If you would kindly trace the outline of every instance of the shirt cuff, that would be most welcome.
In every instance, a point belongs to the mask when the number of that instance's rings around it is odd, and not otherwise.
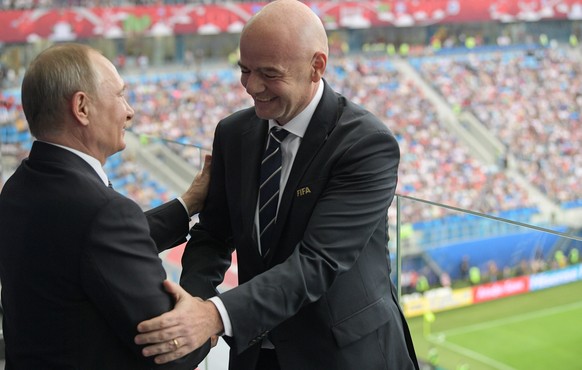
[[[181,203],[185,210],[189,220],[191,220],[191,215],[190,217],[188,209],[185,203],[181,197],[177,197],[177,200]]]
[[[222,334],[231,337],[233,336],[233,332],[232,327],[228,313],[223,303],[219,297],[215,296],[208,299],[210,301],[215,305],[221,317],[224,328],[224,333]]]

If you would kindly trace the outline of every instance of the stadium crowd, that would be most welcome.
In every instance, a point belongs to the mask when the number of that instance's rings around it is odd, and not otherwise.
[[[582,68],[579,59],[568,54],[569,49],[557,48],[540,48],[533,51],[524,51],[509,53],[477,54],[444,58],[431,58],[421,63],[420,69],[425,79],[432,82],[450,104],[458,109],[471,111],[505,146],[516,161],[516,168],[529,181],[555,202],[564,206],[579,204],[582,200],[582,153],[579,149],[582,138]]]
[[[404,79],[391,65],[388,58],[365,58],[350,56],[335,60],[326,73],[328,82],[342,93],[368,108],[382,119],[397,134],[402,154],[398,193],[481,212],[490,213],[532,205],[525,191],[494,166],[484,165],[471,156],[466,148],[440,124],[434,108],[413,83]],[[139,113],[133,121],[134,131],[152,136],[161,136],[170,140],[210,148],[215,124],[228,113],[246,107],[252,103],[238,81],[236,70],[219,74],[213,73],[200,79],[192,74],[149,79],[142,78],[129,84],[130,102]],[[406,221],[411,222],[443,216],[444,209],[435,209],[419,205],[407,207]],[[194,158],[192,146],[184,146],[181,155],[187,160]]]
[[[500,62],[508,58],[470,58],[471,63],[456,61],[454,57],[443,57],[422,63],[424,76],[441,90],[451,104],[473,109],[476,114],[508,147],[520,160],[519,167],[532,183],[539,186],[556,200],[563,201],[580,196],[581,158],[575,147],[581,140],[580,120],[576,118],[580,110],[580,67],[548,53],[548,60],[537,56],[537,69],[527,68],[522,56],[512,56],[507,63]],[[486,165],[473,158],[465,147],[441,125],[435,109],[419,88],[396,70],[386,56],[378,57],[352,55],[333,59],[326,74],[327,81],[343,94],[366,107],[382,119],[397,134],[402,154],[399,178],[398,193],[466,209],[492,214],[507,210],[534,206],[525,190],[505,175],[501,168]],[[249,106],[252,102],[240,84],[237,69],[195,72],[186,70],[165,74],[127,74],[128,99],[136,112],[131,129],[137,133],[178,142],[179,154],[195,166],[199,147],[210,149],[216,123],[231,112]],[[444,217],[446,209],[410,204],[403,209],[403,223]],[[21,126],[26,125],[16,103],[8,109],[0,107],[0,118],[13,120]],[[160,192],[142,192],[140,198],[159,197]],[[146,176],[134,176],[131,194],[135,194],[139,179]],[[152,200],[143,199],[140,204],[149,204]],[[494,80],[504,82],[496,87]],[[136,171],[139,166],[131,166],[131,171]]]

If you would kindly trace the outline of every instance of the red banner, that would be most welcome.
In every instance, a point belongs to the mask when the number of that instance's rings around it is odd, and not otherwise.
[[[494,300],[514,295],[525,293],[529,291],[529,277],[525,276],[524,277],[520,277],[503,280],[496,282],[480,285],[473,288],[473,303],[479,303],[491,300]]]
[[[68,41],[93,37],[122,38],[137,34],[146,36],[188,34],[211,34],[229,32],[238,33],[247,20],[266,3],[252,3],[230,3],[206,5],[196,4],[102,8],[39,9],[16,11],[0,11],[0,42],[8,43],[33,42],[39,38],[57,41]],[[573,20],[582,19],[582,0],[485,0],[481,1],[459,0],[393,0],[387,1],[329,2],[306,2],[320,17],[328,30],[348,28],[355,29],[390,26],[408,27],[447,23],[497,21],[495,22],[536,21],[552,19]]]

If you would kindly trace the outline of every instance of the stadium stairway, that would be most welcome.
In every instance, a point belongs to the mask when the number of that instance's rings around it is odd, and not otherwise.
[[[152,141],[145,144],[140,142],[138,135],[132,132],[126,132],[126,147],[125,151],[134,156],[142,167],[148,170],[155,179],[166,186],[176,194],[182,194],[188,187],[192,181],[197,171],[197,169],[176,154],[160,141]]]
[[[457,136],[466,146],[475,157],[488,164],[497,164],[500,155],[504,154],[504,147],[485,129],[479,131],[479,135],[476,135],[461,124],[456,114],[441,95],[425,81],[422,77],[407,61],[395,59],[393,62],[395,68],[406,78],[411,80],[417,85],[424,95],[433,105],[438,113],[440,121],[446,129]]]
[[[504,146],[472,113],[465,111],[457,115],[445,100],[418,72],[408,61],[395,59],[393,62],[394,66],[402,75],[411,80],[419,87],[426,97],[435,107],[439,115],[441,122],[445,128],[456,135],[476,158],[490,165],[497,165],[505,171],[509,178],[513,179],[528,191],[529,197],[535,201],[540,211],[539,216],[533,222],[537,224],[546,224],[551,221],[552,223],[556,222],[573,228],[582,227],[582,209],[565,210],[553,202],[544,194],[532,185],[521,175],[513,169],[514,158],[507,156]]]

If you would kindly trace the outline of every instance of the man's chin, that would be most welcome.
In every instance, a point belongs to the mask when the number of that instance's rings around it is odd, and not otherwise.
[[[122,141],[117,149],[112,155],[118,153],[122,151],[126,148],[126,143],[123,141]]]
[[[259,108],[255,105],[255,112],[258,117],[265,120],[274,119],[275,119],[273,114],[271,113],[266,112],[266,111]]]

